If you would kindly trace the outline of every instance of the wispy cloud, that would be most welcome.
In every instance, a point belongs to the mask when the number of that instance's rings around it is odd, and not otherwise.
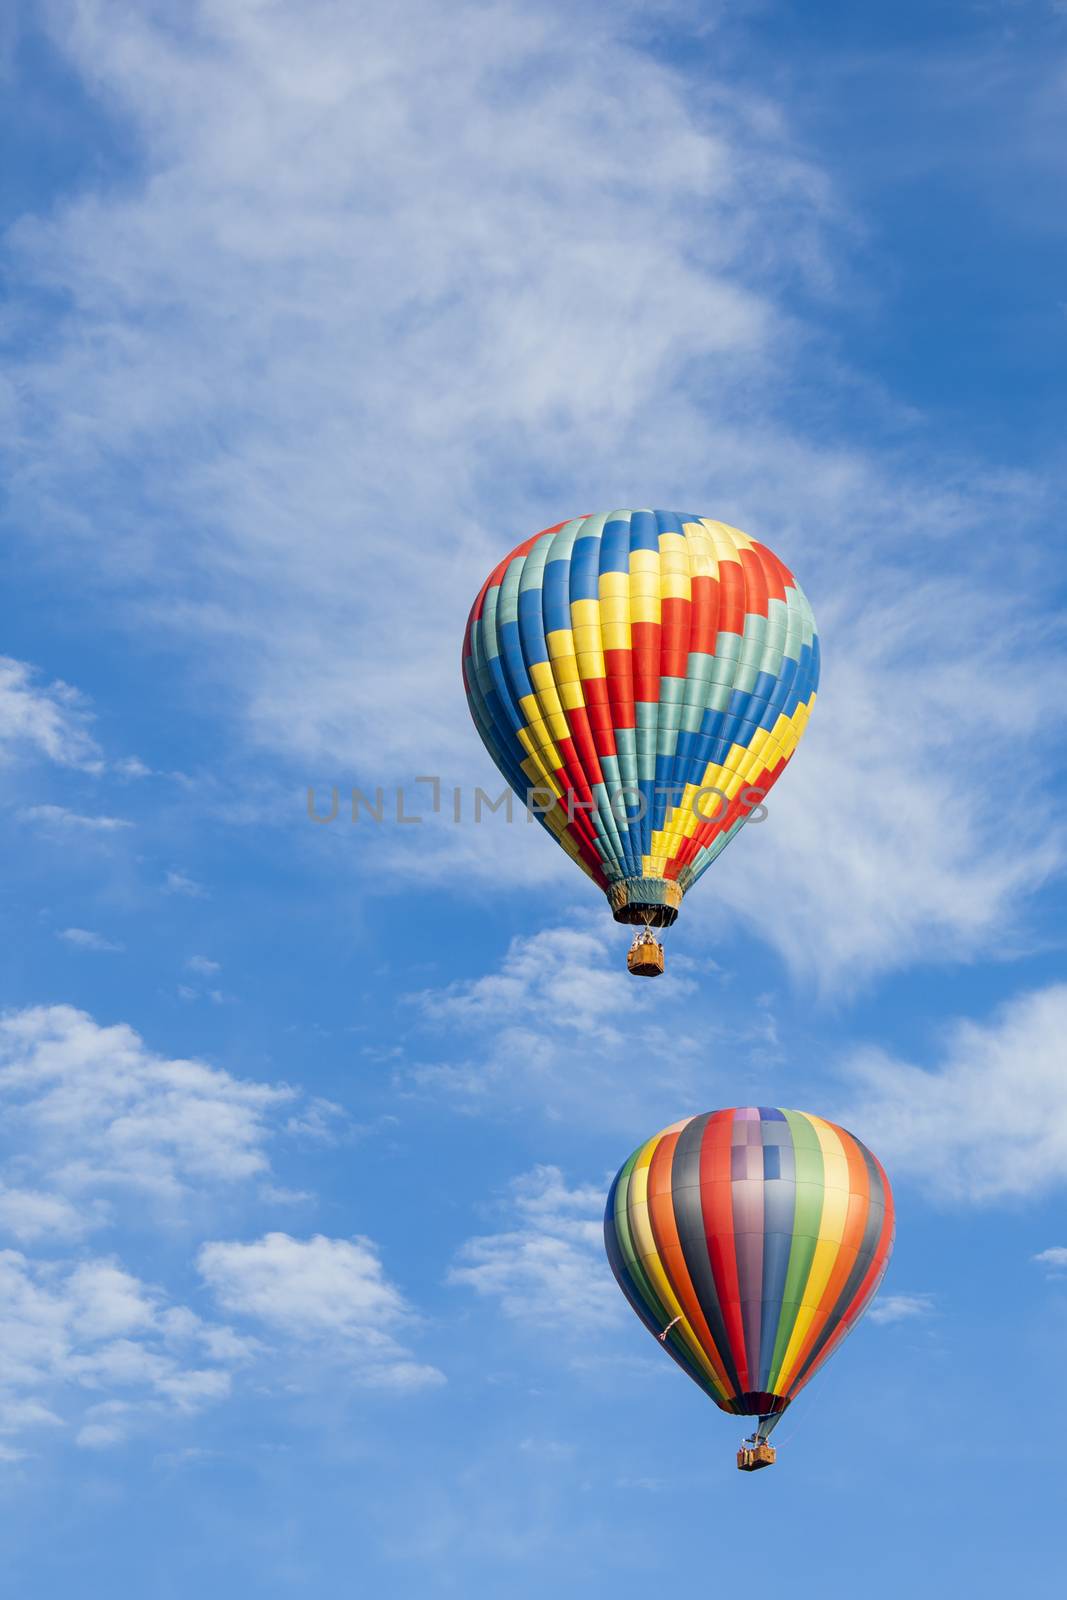
[[[229,1395],[232,1364],[245,1358],[248,1348],[228,1330],[206,1323],[188,1308],[173,1304],[110,1258],[96,1257],[74,1263],[36,1262],[15,1250],[0,1251],[0,1296],[5,1310],[0,1323],[0,1434],[23,1443],[41,1428],[72,1428],[81,1447],[99,1449],[115,1445],[149,1422],[193,1413]]]
[[[104,1218],[100,1202],[84,1201],[77,1205],[61,1194],[0,1184],[0,1235],[25,1243],[52,1237],[69,1241],[77,1239],[103,1223]]]
[[[513,940],[494,970],[417,994],[408,1017],[414,1025],[398,1048],[394,1072],[399,1090],[448,1099],[466,1111],[527,1108],[538,1117],[596,1117],[599,1125],[628,1133],[652,1119],[702,1110],[715,1095],[720,1066],[728,1061],[733,1072],[766,1063],[777,1051],[773,1010],[762,999],[752,1006],[726,1008],[725,993],[717,976],[669,956],[666,974],[652,983],[629,976],[624,961],[630,933],[595,910]]]
[[[648,499],[721,514],[769,540],[801,574],[827,643],[823,703],[765,827],[739,838],[685,910],[699,924],[725,905],[828,994],[931,954],[956,959],[990,947],[1064,855],[1044,770],[1014,769],[1026,801],[988,796],[987,745],[1040,726],[1046,761],[1061,717],[1054,687],[1063,646],[1046,627],[1039,564],[994,560],[1009,521],[1022,548],[1056,501],[1026,475],[931,456],[915,416],[898,416],[904,447],[831,443],[791,401],[822,340],[800,322],[782,286],[801,279],[815,296],[834,293],[840,203],[775,107],[702,71],[700,86],[626,43],[597,8],[582,8],[584,50],[573,50],[573,7],[500,5],[490,30],[462,3],[446,31],[424,0],[359,13],[318,0],[226,14],[201,7],[172,29],[154,12],[99,0],[55,28],[55,45],[138,139],[144,181],[88,191],[16,226],[10,240],[30,317],[40,291],[69,308],[15,366],[22,409],[10,487],[20,526],[43,530],[104,582],[118,572],[140,624],[169,630],[247,753],[269,749],[306,783],[312,764],[330,780],[400,782],[423,770],[493,781],[467,718],[454,660],[465,611],[485,572],[518,535],[576,510]],[[499,884],[556,878],[549,840],[428,829],[412,874],[442,870],[463,884],[490,859]],[[995,849],[1000,807],[1012,808],[1013,851]],[[849,397],[864,405],[864,384],[848,374]],[[106,506],[108,540],[92,536]]]
[[[611,948],[610,930],[563,925],[513,940],[504,956],[499,971],[470,980],[458,980],[444,989],[424,991],[417,999],[424,1014],[433,1021],[479,1027],[544,1023],[577,1034],[595,1034],[616,1042],[623,1028],[653,1008],[654,995],[649,986],[637,986],[626,972],[621,957],[623,945],[620,937]],[[687,989],[686,979],[672,983],[673,996]]]
[[[568,1188],[559,1168],[540,1165],[513,1182],[507,1204],[519,1225],[467,1240],[449,1274],[449,1282],[473,1289],[480,1296],[497,1301],[505,1315],[521,1321],[580,1335],[618,1315],[620,1298],[603,1255],[603,1191],[590,1187]]]
[[[371,1387],[408,1390],[441,1383],[444,1377],[435,1367],[417,1362],[395,1336],[396,1329],[415,1320],[401,1293],[385,1276],[376,1246],[367,1238],[341,1239],[319,1235],[302,1240],[274,1231],[253,1242],[214,1242],[203,1245],[198,1256],[199,1271],[222,1308],[231,1315],[245,1318],[300,1347],[311,1348],[354,1380]]]
[[[348,1115],[342,1106],[323,1097],[313,1096],[303,1103],[296,1114],[287,1119],[285,1131],[295,1137],[324,1144],[335,1143],[352,1130]]]
[[[1031,1258],[1034,1262],[1047,1268],[1050,1275],[1055,1276],[1061,1273],[1067,1273],[1067,1246],[1054,1246],[1046,1249],[1036,1254]]]
[[[925,1319],[934,1313],[934,1297],[927,1293],[900,1293],[878,1297],[868,1313],[870,1320],[877,1324],[887,1325],[898,1322]]]
[[[125,779],[141,779],[152,775],[150,768],[137,756],[128,756],[113,762],[111,769],[118,777]]]
[[[676,75],[620,44],[590,9],[583,20],[597,68],[573,50],[570,14],[499,7],[489,30],[464,6],[446,31],[420,1],[357,16],[319,1],[234,17],[189,12],[180,30],[104,1],[56,31],[56,44],[136,132],[152,181],[115,197],[101,190],[45,219],[23,219],[12,239],[25,283],[66,287],[73,317],[22,371],[36,399],[23,440],[46,484],[19,477],[84,555],[125,569],[131,546],[148,581],[163,554],[171,590],[155,621],[212,642],[197,671],[230,673],[250,733],[293,755],[428,761],[456,755],[462,698],[454,677],[455,632],[500,532],[542,512],[528,483],[501,506],[494,463],[514,456],[516,437],[570,498],[599,456],[600,497],[616,498],[620,473],[661,481],[667,439],[681,437],[672,468],[707,470],[708,433],[692,401],[712,361],[723,407],[793,335],[761,283],[783,267],[815,278],[822,267],[815,221],[828,204],[825,181],[799,159],[767,108],[719,86],[694,117]],[[160,521],[110,514],[108,543],[83,541],[81,516],[60,517],[57,476],[77,478],[97,502],[108,462],[137,460],[142,441],[181,437],[197,428],[196,462],[175,451]],[[414,594],[422,600],[416,648],[397,661],[396,632]],[[398,538],[395,484],[406,482],[404,521],[440,530],[433,540]],[[292,156],[311,132],[324,157],[310,167]],[[195,80],[207,91],[196,113],[180,85]],[[98,356],[86,360],[83,342],[91,327]],[[759,219],[773,196],[776,227]],[[236,577],[243,603],[226,601]]]
[[[178,984],[176,993],[183,1002],[194,1002],[206,997],[213,1005],[222,1005],[232,1000],[233,996],[228,996],[220,989],[212,988],[203,992],[191,986],[184,984]]]
[[[121,942],[111,940],[98,932],[72,927],[57,932],[57,937],[78,948],[103,953],[122,953],[126,948]]]
[[[208,891],[184,871],[177,869],[169,869],[166,874],[162,888],[165,893],[193,899],[208,898]]]
[[[274,1232],[254,1241],[213,1241],[196,1258],[205,1285],[243,1328],[212,1321],[138,1278],[113,1257],[39,1261],[12,1249],[0,1249],[0,1454],[10,1460],[24,1455],[36,1427],[64,1428],[81,1448],[102,1449],[228,1398],[235,1368],[248,1366],[262,1384],[313,1388],[326,1365],[348,1383],[403,1392],[442,1382],[439,1370],[414,1358],[400,1334],[416,1332],[420,1321],[384,1272],[376,1246],[367,1238],[300,1240]],[[0,1020],[0,1103],[4,1108],[7,1182],[0,1182],[0,1233],[24,1245],[69,1243],[132,1221],[121,1197],[137,1196],[137,1227],[150,1230],[209,1212],[217,1223],[219,1196],[247,1182],[246,1199],[271,1205],[314,1202],[315,1197],[273,1184],[267,1146],[276,1136],[332,1138],[344,1119],[339,1107],[284,1086],[243,1081],[201,1061],[161,1058],[127,1025],[104,1027],[69,1006],[15,1011]]]
[[[220,963],[202,955],[193,955],[186,960],[185,964],[188,969],[201,975],[210,976],[220,971]]]
[[[858,1086],[837,1119],[857,1129],[885,1161],[891,1174],[906,1174],[943,1200],[984,1202],[1012,1196],[1036,1195],[1067,1185],[1067,1097],[1063,1069],[1063,1041],[1067,1027],[1067,986],[1059,984],[1018,997],[1000,1008],[986,1023],[960,1019],[948,1030],[939,1065],[928,1071],[870,1047],[857,1053],[846,1063],[849,1076]]]
[[[103,765],[99,750],[89,731],[91,716],[84,698],[77,690],[59,680],[49,684],[42,683],[35,668],[27,663],[0,655],[0,759],[22,752],[32,753],[63,766],[94,772],[100,771]]]
[[[78,831],[106,833],[112,833],[134,826],[129,820],[106,815],[84,815],[57,804],[44,804],[20,809],[19,816],[22,821],[61,831]]]
[[[240,1080],[202,1061],[169,1059],[151,1051],[133,1029],[125,1025],[101,1026],[90,1016],[67,1005],[25,1009],[0,1018],[0,1103],[6,1107],[5,1126],[23,1173],[32,1172],[39,1186],[78,1205],[96,1200],[104,1205],[123,1192],[135,1191],[175,1215],[210,1189],[264,1178],[269,1174],[268,1142],[302,1097],[291,1087]]]
[[[1055,690],[1060,673],[1036,674],[1032,650],[1062,661],[1062,628],[1021,597],[1010,607],[981,572],[964,570],[945,578],[917,577],[904,559],[894,566],[877,562],[862,575],[847,568],[819,613],[826,640],[826,666],[820,700],[795,761],[768,801],[768,820],[740,836],[686,901],[682,914],[706,925],[721,924],[723,903],[778,948],[795,972],[830,995],[846,994],[878,972],[928,958],[960,959],[991,947],[1001,955],[1024,943],[1026,896],[1063,868],[1065,839],[1043,752],[1046,730],[1062,725],[1063,705]],[[1010,768],[991,782],[988,753],[994,739],[1011,742],[1016,755]],[[1012,850],[1003,850],[1004,828],[1010,828]]]

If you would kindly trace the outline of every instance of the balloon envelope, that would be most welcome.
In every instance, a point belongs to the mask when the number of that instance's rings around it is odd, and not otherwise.
[[[871,1152],[845,1129],[809,1113],[758,1106],[715,1111],[674,1124],[640,1146],[619,1171],[607,1199],[605,1245],[615,1278],[638,1316],[658,1338],[673,1321],[664,1343],[669,1353],[723,1411],[766,1416],[782,1412],[844,1338],[873,1298],[887,1266],[894,1235],[893,1201],[886,1173]]]
[[[719,521],[661,511],[620,510],[561,523],[520,544],[490,575],[472,607],[463,648],[463,675],[473,721],[498,768],[559,842],[607,894],[617,921],[670,925],[684,894],[730,841],[785,768],[804,730],[815,698],[819,669],[818,643],[809,604],[790,572],[767,547]]]

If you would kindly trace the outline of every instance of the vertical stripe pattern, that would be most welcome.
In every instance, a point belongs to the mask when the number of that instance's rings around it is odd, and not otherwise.
[[[621,1289],[642,1321],[658,1337],[669,1327],[664,1348],[723,1410],[742,1415],[772,1415],[784,1409],[846,1336],[872,1299],[886,1270],[894,1237],[893,1197],[885,1172],[871,1152],[848,1131],[809,1113],[765,1107],[741,1107],[712,1112],[672,1125],[643,1144],[622,1167],[610,1190],[604,1222],[607,1257]]]
[[[536,789],[534,808],[558,842],[602,889],[630,881],[641,887],[635,898],[657,900],[657,885],[672,884],[683,895],[732,839],[786,767],[807,724],[818,684],[819,648],[810,606],[791,573],[770,550],[738,530],[710,519],[650,510],[619,510],[564,522],[525,541],[490,574],[470,613],[463,646],[463,677],[473,720],[495,764],[523,800]]]

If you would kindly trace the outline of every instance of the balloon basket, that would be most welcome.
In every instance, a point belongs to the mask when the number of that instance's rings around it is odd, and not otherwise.
[[[737,1453],[737,1466],[740,1471],[751,1472],[774,1464],[776,1459],[776,1449],[766,1441],[754,1444],[742,1444]]]
[[[659,975],[664,971],[664,956],[663,945],[646,930],[634,939],[627,956],[627,965],[629,972],[635,975],[651,977]]]

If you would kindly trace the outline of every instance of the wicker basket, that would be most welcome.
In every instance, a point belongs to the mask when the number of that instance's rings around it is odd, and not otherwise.
[[[775,1448],[765,1441],[754,1445],[744,1445],[737,1451],[737,1465],[739,1470],[752,1472],[774,1464],[776,1457]]]
[[[655,977],[664,971],[664,954],[662,944],[649,934],[631,946],[627,958],[628,971],[636,975]]]

